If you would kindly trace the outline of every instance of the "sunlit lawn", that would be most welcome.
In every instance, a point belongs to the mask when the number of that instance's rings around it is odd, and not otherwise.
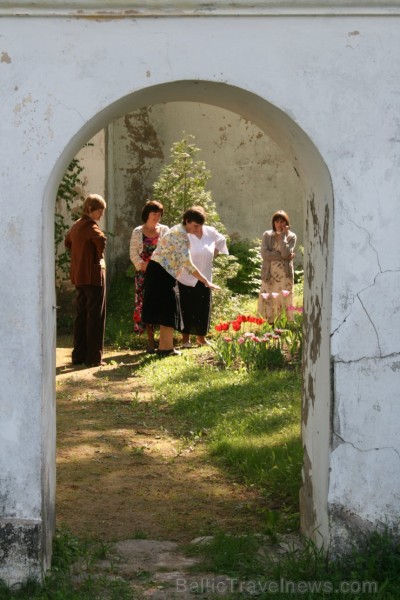
[[[291,369],[251,372],[243,370],[222,370],[203,360],[210,351],[192,350],[180,357],[151,361],[142,368],[142,373],[155,389],[155,403],[168,404],[176,417],[176,425],[182,435],[187,435],[197,442],[202,441],[209,447],[210,454],[227,473],[238,481],[257,487],[268,500],[268,505],[280,515],[275,524],[279,528],[298,527],[298,499],[302,458],[302,448],[300,436],[301,369]]]

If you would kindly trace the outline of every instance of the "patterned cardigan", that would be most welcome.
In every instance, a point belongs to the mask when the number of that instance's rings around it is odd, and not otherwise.
[[[297,240],[296,234],[290,231],[282,237],[279,243],[279,249],[278,251],[274,249],[275,233],[272,229],[264,232],[262,239],[261,250],[261,256],[263,260],[261,272],[261,279],[264,281],[269,281],[271,274],[271,261],[282,261],[287,277],[293,277],[294,274],[293,261],[290,256],[294,249]]]
[[[140,266],[143,261],[140,255],[143,250],[143,227],[142,225],[135,228],[132,233],[130,243],[130,258],[136,269],[136,270],[140,270]],[[169,227],[165,225],[160,224],[158,225],[159,231],[159,240],[167,233],[169,232]]]

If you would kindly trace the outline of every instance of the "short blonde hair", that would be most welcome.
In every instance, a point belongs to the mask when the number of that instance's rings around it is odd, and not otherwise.
[[[101,209],[106,209],[106,203],[104,199],[101,195],[97,194],[89,194],[86,198],[84,202],[83,209],[83,213],[87,215],[96,210]]]

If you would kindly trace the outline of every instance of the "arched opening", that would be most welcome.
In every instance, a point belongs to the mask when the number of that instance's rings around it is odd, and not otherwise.
[[[328,171],[314,144],[299,126],[285,113],[262,98],[244,90],[223,84],[200,81],[181,81],[146,88],[122,98],[99,113],[73,134],[54,168],[46,190],[43,236],[44,259],[43,272],[43,291],[44,303],[42,348],[44,360],[43,393],[54,399],[54,358],[55,352],[54,293],[53,234],[54,201],[59,182],[69,162],[86,141],[113,119],[144,106],[175,101],[198,102],[224,108],[236,113],[256,124],[279,145],[291,161],[305,190],[306,204],[304,208],[305,285],[304,294],[305,342],[303,409],[303,441],[305,456],[301,502],[302,529],[305,534],[328,543],[327,491],[328,487],[328,454],[330,439],[330,372],[329,327],[331,295],[331,252],[332,188]],[[51,490],[50,498],[54,498],[54,479],[55,449],[50,438],[47,444],[47,480]]]

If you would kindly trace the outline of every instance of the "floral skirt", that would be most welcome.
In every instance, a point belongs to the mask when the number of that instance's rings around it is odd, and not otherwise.
[[[262,281],[261,287],[258,300],[258,313],[270,323],[272,323],[284,313],[289,321],[293,319],[293,310],[287,310],[293,306],[293,292],[294,282],[292,278],[286,276],[285,267],[281,261],[273,261],[271,264],[271,278],[267,281]]]
[[[133,316],[134,326],[134,332],[140,334],[141,334],[145,331],[146,327],[145,323],[143,323],[142,318],[143,294],[144,290],[144,279],[145,273],[142,271],[137,271],[135,275],[135,285],[134,308]]]

